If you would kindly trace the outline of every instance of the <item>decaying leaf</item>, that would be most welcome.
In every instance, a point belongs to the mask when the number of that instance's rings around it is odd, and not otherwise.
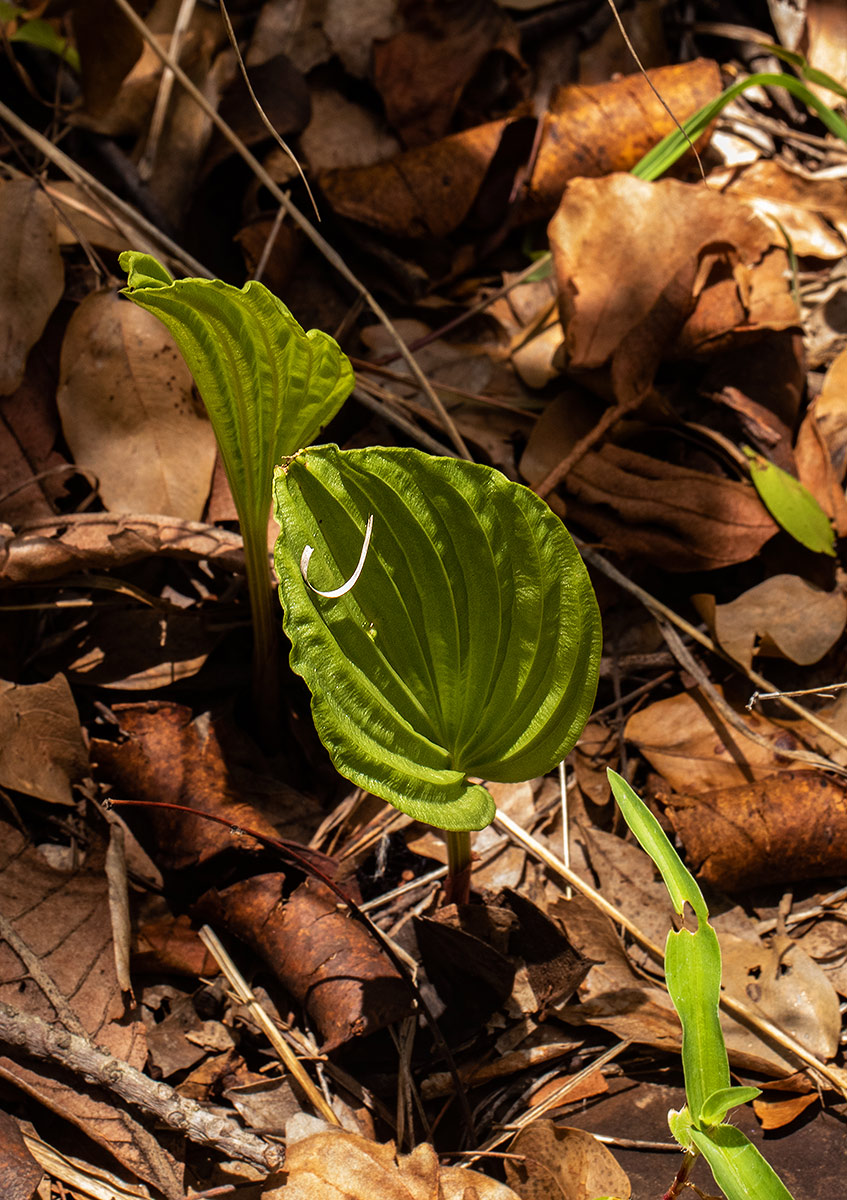
[[[4,1200],[31,1200],[36,1194],[44,1172],[28,1150],[18,1126],[12,1116],[5,1112],[0,1112],[0,1194],[4,1195]]]
[[[191,375],[169,334],[154,316],[108,292],[89,296],[80,306],[70,321],[62,349],[60,388],[57,397],[64,432],[77,464],[92,471],[99,479],[101,497],[108,508],[115,512],[157,513],[199,520],[210,488],[216,450],[213,430],[201,407],[193,399]]]
[[[0,680],[0,787],[16,790],[54,803],[69,804],[73,803],[72,784],[80,782],[88,772],[88,754],[81,730],[78,712],[66,679],[62,674],[42,684],[19,685]]]
[[[668,814],[697,875],[711,886],[730,893],[763,884],[839,876],[847,871],[847,791],[843,782],[818,771],[784,771],[751,783],[691,795],[673,796],[668,802]]]
[[[847,350],[835,358],[826,374],[821,391],[808,408],[798,432],[795,453],[797,475],[800,481],[812,494],[832,521],[839,536],[847,536],[847,501],[844,493],[843,482],[847,460]]]
[[[792,733],[776,725],[757,712],[738,712],[739,717],[751,730],[771,741],[771,750],[743,736],[738,730],[731,728],[705,697],[695,689],[654,703],[633,714],[625,728],[625,735],[663,777],[671,789],[688,794],[697,794],[744,785],[752,780],[762,780],[782,769],[788,760],[780,757],[780,751],[798,749],[798,743]]]
[[[750,485],[682,467],[607,443],[599,452],[588,452],[569,472],[565,485],[577,501],[568,503],[568,513],[603,538],[605,545],[627,557],[637,556],[671,571],[715,569],[751,559],[778,529]]]
[[[772,159],[760,159],[738,173],[725,190],[743,199],[761,217],[779,222],[790,239],[794,252],[799,256],[812,256],[823,259],[837,259],[844,255],[847,232],[847,185],[844,180],[814,177],[800,169]]]
[[[609,1150],[590,1133],[583,1130],[555,1124],[551,1121],[542,1119],[534,1122],[516,1136],[509,1147],[510,1154],[523,1157],[523,1161],[508,1159],[506,1163],[506,1176],[510,1184],[524,1200],[532,1200],[541,1196],[565,1200],[593,1200],[598,1196],[613,1196],[622,1200],[629,1200],[631,1189],[629,1178]]]
[[[713,596],[701,596],[692,598],[717,640],[730,656],[749,670],[754,654],[782,656],[804,666],[817,662],[833,647],[847,625],[847,600],[841,591],[827,592],[796,575],[781,574],[770,577],[727,604],[715,604]]]
[[[285,1167],[287,1180],[282,1187],[265,1190],[262,1200],[416,1200],[513,1200],[520,1200],[511,1189],[475,1171],[460,1167],[440,1167],[433,1146],[422,1142],[410,1155],[397,1155],[394,1143],[380,1144],[351,1133],[335,1131],[316,1133],[288,1144]]]
[[[64,290],[64,269],[58,243],[56,215],[51,203],[37,183],[23,179],[0,183],[0,225],[3,235],[0,245],[0,395],[7,395],[15,391],[23,379],[28,354],[40,337]]]
[[[773,1022],[823,1061],[831,1060],[838,1051],[841,1025],[838,995],[826,975],[790,937],[777,934],[768,945],[754,943],[728,933],[719,933],[722,963],[722,986],[727,994]],[[751,1048],[759,1045],[759,1040],[749,1033]]]

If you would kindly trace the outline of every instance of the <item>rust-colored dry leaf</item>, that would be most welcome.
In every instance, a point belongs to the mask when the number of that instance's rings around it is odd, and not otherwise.
[[[626,557],[639,557],[671,571],[710,570],[750,560],[777,531],[777,526],[750,485],[683,467],[608,443],[598,452],[589,452],[570,470],[565,482],[569,494],[568,513],[591,529],[608,547]]]
[[[511,1189],[477,1172],[461,1167],[441,1167],[433,1147],[428,1143],[421,1143],[410,1155],[397,1155],[393,1143],[379,1144],[352,1133],[339,1131],[312,1134],[288,1146],[285,1167],[288,1181],[281,1187],[263,1192],[264,1200],[520,1200]]]
[[[0,395],[8,395],[18,388],[23,380],[28,354],[40,337],[64,290],[64,269],[58,243],[56,217],[53,207],[37,183],[25,179],[0,183],[0,227],[4,231],[0,243]]]
[[[753,783],[687,796],[673,796],[668,802],[668,814],[685,847],[688,860],[701,879],[716,888],[731,892],[762,885],[843,875],[847,869],[847,794],[843,783],[817,771],[784,771]]]
[[[0,787],[16,790],[54,803],[73,804],[72,786],[88,774],[88,753],[81,731],[78,712],[65,676],[58,675],[43,684],[19,685],[0,680]]]
[[[795,453],[798,478],[812,493],[833,521],[839,537],[847,535],[847,503],[843,488],[844,473],[847,468],[847,351],[842,351],[832,363],[827,373],[820,393],[808,408],[798,432]]]
[[[205,891],[195,911],[218,926],[230,930],[262,956],[289,992],[308,1009],[327,1045],[331,1047],[408,1015],[410,1002],[408,989],[368,931],[338,906],[338,898],[323,885],[311,879],[291,891],[288,866],[269,873],[266,858],[259,872],[239,882],[207,892],[209,876],[200,870],[237,845],[247,855],[257,847],[249,837],[232,833],[225,825],[177,812],[150,807],[122,810],[133,830],[163,872],[181,872],[185,888]],[[271,792],[266,782],[267,815],[247,799],[230,773],[215,729],[207,717],[193,720],[190,710],[172,703],[115,706],[125,742],[92,741],[92,753],[100,771],[122,798],[177,803],[224,819],[237,829],[253,829],[267,837],[276,838],[281,824],[287,836],[307,837],[310,809],[307,799],[277,783]],[[300,853],[332,877],[338,872],[336,862],[300,846]],[[259,799],[262,779],[252,780]]]
[[[516,1136],[509,1146],[509,1153],[523,1157],[523,1161],[506,1159],[506,1174],[508,1182],[523,1200],[591,1200],[600,1195],[629,1200],[631,1189],[629,1178],[609,1150],[590,1133],[580,1129],[557,1125],[549,1120],[540,1119],[534,1122]]]
[[[674,122],[655,96],[651,82],[680,122],[719,95],[722,86],[718,65],[711,60],[699,59],[684,64],[648,70],[646,79],[639,72],[593,86],[568,86],[557,89],[551,101],[551,111],[546,115],[538,155],[521,213],[523,219],[544,218],[556,209],[567,181],[576,177],[600,177],[629,170],[663,137],[675,129]]]
[[[756,712],[738,712],[738,716],[751,730],[768,739],[772,746],[770,750],[747,738],[730,726],[697,689],[652,703],[630,717],[624,731],[626,737],[661,775],[672,790],[688,794],[701,794],[744,785],[753,780],[763,780],[782,769],[789,761],[780,756],[780,751],[797,749],[800,745],[792,734]]]
[[[331,207],[339,214],[400,238],[444,237],[458,229],[472,209],[494,156],[511,127],[517,133],[517,121],[500,119],[444,138],[429,146],[416,148],[375,166],[325,172],[317,180]],[[635,76],[587,88],[575,87],[561,90],[555,102],[555,111],[547,116],[527,198],[511,216],[526,221],[549,216],[558,204],[566,181],[576,176],[629,170],[673,125],[641,76]],[[702,60],[650,73],[652,81],[681,119],[718,95],[721,80],[715,63]],[[528,155],[532,140],[531,129],[526,148]]]
[[[783,1099],[777,1099],[761,1096],[753,1101],[753,1108],[759,1120],[763,1130],[768,1131],[782,1128],[791,1123],[819,1099],[816,1092],[804,1094]]]
[[[17,1009],[52,1023],[70,1019],[78,1023],[90,1038],[118,1059],[142,1070],[146,1057],[144,1026],[127,1013],[117,978],[104,865],[106,849],[96,842],[82,867],[67,872],[55,869],[9,825],[0,829],[0,908],[24,946],[17,949],[0,939],[0,998]],[[46,1061],[31,1067],[4,1056],[0,1058],[0,1076],[81,1129],[132,1172],[173,1200],[184,1196],[178,1165],[153,1135],[108,1094]],[[63,1000],[54,1004],[38,982],[42,973]]]
[[[797,575],[781,574],[770,577],[727,604],[714,604],[714,596],[698,596],[692,598],[719,643],[730,656],[749,670],[754,654],[780,656],[802,665],[818,662],[835,644],[847,624],[847,600],[841,591],[825,591]]]
[[[278,873],[258,875],[201,897],[194,911],[218,928],[226,928],[261,956],[294,999],[305,1007],[321,1035],[323,1052],[331,1051],[355,1037],[366,1035],[408,1016],[412,1010],[410,992],[380,946],[360,923],[352,920],[334,893],[319,880],[308,878],[286,898],[284,894],[285,876]]]
[[[155,317],[110,292],[87,296],[70,321],[62,348],[58,403],[64,434],[78,465],[92,471],[99,479],[101,499],[112,512],[159,513],[199,521],[208,494],[215,460],[216,444],[210,421],[193,397],[191,375],[169,334]]]

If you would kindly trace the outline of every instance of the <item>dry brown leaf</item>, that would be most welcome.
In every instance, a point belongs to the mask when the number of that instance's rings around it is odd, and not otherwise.
[[[842,875],[847,871],[847,792],[843,783],[818,771],[783,771],[755,782],[693,795],[679,795],[668,798],[668,816],[684,845],[692,869],[710,886],[730,892],[757,886]]]
[[[805,54],[812,66],[830,75],[843,86],[847,86],[847,10],[841,0],[805,0],[805,29],[800,48]],[[843,98],[825,87],[814,83],[809,86],[828,104],[839,107],[843,102]]]
[[[763,1130],[768,1131],[782,1128],[792,1122],[819,1099],[816,1092],[806,1094],[783,1099],[775,1099],[770,1097],[760,1096],[753,1101],[753,1108],[761,1124]]]
[[[781,329],[797,323],[798,316],[785,276],[787,266],[786,251],[773,247],[774,235],[740,200],[672,179],[650,183],[625,173],[598,179],[579,178],[568,183],[549,231],[560,296],[560,314],[565,333],[565,361],[572,370],[590,370],[610,364],[619,403],[641,401],[663,354],[675,342],[678,352],[688,355],[718,344],[739,327]],[[634,363],[643,379],[631,380]]]
[[[105,847],[95,841],[83,866],[66,872],[54,868],[9,825],[0,830],[0,909],[25,946],[16,948],[0,939],[0,998],[23,1012],[53,1023],[76,1022],[93,1041],[117,1058],[141,1070],[147,1057],[144,1026],[127,1013],[117,980],[104,865]],[[30,1067],[5,1056],[0,1057],[0,1076],[81,1129],[139,1178],[159,1189],[170,1200],[179,1200],[184,1195],[178,1164],[151,1133],[109,1095],[45,1061]],[[49,998],[40,980],[42,974],[57,996]]]
[[[52,205],[36,182],[20,179],[0,183],[0,226],[4,230],[0,246],[0,395],[9,395],[22,384],[28,354],[40,337],[64,290],[64,269],[58,243],[56,216]]]
[[[82,88],[87,112],[93,115],[103,114],[111,107],[124,79],[139,57],[144,46],[141,37],[118,7],[109,0],[74,0],[74,39],[80,54],[82,69]]]
[[[387,120],[407,148],[429,144],[446,135],[464,89],[484,67],[489,54],[500,50],[499,63],[510,55],[516,68],[520,61],[517,31],[508,16],[493,3],[480,2],[458,6],[430,6],[422,20],[415,22],[412,8],[412,25],[383,41],[377,41],[373,47],[373,82],[384,103]]]
[[[72,784],[80,782],[88,772],[88,753],[81,729],[77,709],[65,677],[59,674],[48,682],[23,686],[0,680],[0,787],[16,790],[54,803],[73,804]]]
[[[0,1195],[6,1200],[31,1200],[35,1195],[43,1176],[43,1171],[27,1149],[20,1130],[14,1119],[7,1113],[0,1110]]]
[[[772,1021],[822,1061],[830,1061],[838,1051],[841,1028],[841,1018],[838,996],[825,973],[794,940],[784,935],[776,935],[768,945],[754,943],[726,932],[719,932],[722,964],[722,989],[732,998],[746,1005],[761,1016]],[[750,1031],[748,1035],[751,1052],[759,1046],[759,1041]]]
[[[425,147],[418,147],[372,167],[324,172],[317,181],[335,212],[389,234],[406,238],[446,237],[465,221],[473,206],[497,150],[509,132],[518,133],[516,120],[501,120],[480,125]],[[588,88],[563,88],[554,101],[556,109],[546,117],[537,159],[525,199],[511,216],[524,221],[549,216],[558,204],[566,180],[575,176],[628,170],[674,125],[640,74],[622,79]],[[700,61],[650,72],[651,80],[681,119],[719,94],[719,73],[714,62]],[[533,133],[530,125],[526,151],[528,155]]]
[[[796,575],[781,574],[770,577],[727,604],[715,604],[713,596],[694,596],[692,600],[724,650],[747,670],[751,667],[754,654],[781,656],[804,666],[817,662],[835,645],[847,624],[847,600],[841,591],[827,592]]]
[[[829,259],[840,259],[845,253],[844,235],[847,231],[847,182],[842,179],[822,179],[809,176],[800,170],[774,160],[760,159],[737,174],[724,191],[742,198],[761,218],[777,220],[785,230],[797,255]]]
[[[583,1130],[555,1124],[551,1121],[542,1119],[534,1122],[516,1136],[509,1147],[510,1154],[524,1156],[524,1162],[506,1159],[506,1174],[508,1182],[523,1200],[591,1200],[600,1195],[629,1200],[631,1189],[629,1178],[609,1150],[590,1133]]]
[[[777,531],[777,526],[750,485],[683,467],[608,443],[598,452],[589,452],[568,472],[567,481],[569,513],[603,539],[606,546],[626,557],[637,556],[671,571],[708,570],[750,560]]]
[[[171,337],[155,317],[109,292],[88,296],[71,319],[63,342],[57,400],[65,436],[77,464],[94,472],[99,479],[101,499],[112,512],[161,513],[198,521],[208,495],[217,446],[211,424],[193,397],[191,375]]]
[[[310,88],[311,120],[299,139],[303,154],[313,174],[326,170],[371,166],[375,163],[392,157],[400,151],[400,144],[379,118],[367,109],[350,101],[340,92],[332,88]]]
[[[788,760],[780,756],[780,751],[798,749],[798,743],[793,735],[755,712],[739,712],[738,716],[751,730],[768,739],[772,746],[770,750],[745,737],[730,726],[696,689],[651,704],[630,717],[624,731],[626,738],[637,746],[640,752],[674,791],[699,794],[744,785],[752,780],[763,780],[782,769]]]
[[[460,1167],[440,1167],[433,1147],[427,1143],[420,1144],[410,1155],[397,1155],[393,1143],[379,1144],[352,1133],[337,1131],[314,1134],[288,1145],[285,1167],[288,1180],[283,1186],[264,1191],[262,1200],[418,1200],[520,1200],[511,1189],[475,1171]]]
[[[833,521],[839,536],[847,536],[847,503],[843,488],[844,473],[847,468],[847,351],[842,351],[832,363],[826,375],[821,391],[809,407],[804,417],[798,433],[795,454],[798,478],[812,493]]]

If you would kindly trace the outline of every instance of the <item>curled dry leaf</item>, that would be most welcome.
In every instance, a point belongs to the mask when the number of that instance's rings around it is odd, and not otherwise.
[[[714,596],[700,595],[692,598],[719,643],[728,654],[749,671],[754,654],[781,656],[804,666],[817,662],[835,645],[847,624],[847,600],[841,591],[827,592],[796,575],[783,574],[770,577],[727,604],[715,604]]]
[[[28,1150],[18,1126],[13,1117],[5,1112],[0,1112],[0,1192],[5,1200],[31,1200],[36,1195],[44,1172]]]
[[[791,241],[794,252],[799,256],[812,256],[823,259],[837,259],[843,256],[847,234],[847,182],[842,179],[822,179],[809,176],[801,171],[774,160],[761,159],[737,173],[725,191],[742,199],[760,216],[780,223]]]
[[[13,789],[57,804],[73,804],[72,784],[80,782],[88,772],[88,754],[81,730],[78,712],[66,679],[61,673],[45,683],[29,685],[18,685],[0,680],[0,787]]]
[[[739,200],[669,178],[652,184],[625,173],[599,179],[577,178],[568,183],[549,230],[559,293],[567,365],[574,370],[588,370],[610,364],[615,379],[615,358],[623,356],[630,365],[635,353],[659,361],[653,345],[658,335],[685,354],[700,352],[722,341],[742,324],[746,333],[755,328],[783,329],[797,323],[798,315],[785,277],[787,262],[785,251],[772,245],[775,234]],[[628,372],[620,372],[617,391],[619,402],[628,400]]]
[[[523,1156],[523,1161],[506,1160],[506,1178],[518,1194],[528,1200],[544,1196],[564,1200],[592,1200],[599,1196],[611,1196],[624,1200],[629,1200],[631,1189],[629,1178],[609,1150],[590,1133],[580,1129],[557,1125],[548,1120],[537,1120],[519,1133],[509,1146],[510,1155]]]
[[[764,884],[773,884],[843,875],[847,869],[847,790],[842,782],[817,771],[784,771],[752,783],[690,795],[673,796],[668,802],[667,814],[683,843],[693,870],[710,886],[730,893]]]
[[[64,433],[77,465],[91,470],[99,479],[101,499],[114,512],[161,513],[191,520],[200,519],[209,490],[217,448],[211,424],[193,397],[191,375],[169,334],[155,317],[109,292],[87,296],[71,319],[63,342],[57,399]]]
[[[568,503],[568,513],[603,539],[606,546],[627,557],[637,556],[671,571],[709,570],[750,560],[778,528],[750,485],[683,467],[607,443],[599,452],[588,452],[570,471],[565,482],[569,493],[577,499]]]
[[[0,227],[4,231],[0,246],[0,396],[15,392],[23,380],[28,354],[40,337],[64,290],[64,269],[58,243],[56,216],[52,205],[38,184],[25,178],[0,183]]]
[[[435,1200],[520,1200],[510,1188],[478,1172],[461,1167],[441,1167],[432,1145],[423,1142],[410,1155],[398,1155],[393,1143],[379,1144],[352,1133],[338,1131],[316,1133],[289,1144],[285,1166],[287,1181],[280,1187],[264,1191],[262,1200]]]
[[[788,760],[780,756],[780,751],[797,749],[799,745],[792,733],[776,725],[758,713],[739,712],[738,716],[750,730],[770,740],[772,750],[752,741],[730,726],[699,691],[695,689],[654,703],[630,716],[624,731],[625,737],[636,745],[641,753],[674,791],[690,794],[710,793],[717,789],[727,789],[764,779],[782,769]]]
[[[843,351],[834,360],[827,373],[820,393],[808,408],[798,432],[795,453],[797,474],[800,481],[812,494],[833,522],[839,536],[847,536],[847,503],[843,488],[843,482],[847,460],[847,351]]]

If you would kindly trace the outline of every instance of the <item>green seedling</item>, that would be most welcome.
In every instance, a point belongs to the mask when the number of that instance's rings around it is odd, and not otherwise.
[[[259,282],[249,282],[241,290],[220,281],[188,278],[175,281],[151,255],[124,251],[119,260],[129,279],[122,294],[160,319],[170,331],[192,373],[212,424],[241,525],[254,633],[253,679],[255,712],[266,739],[273,737],[278,695],[277,621],[274,616],[267,543],[273,469],[282,459],[309,444],[336,413],[352,389],[354,378],[349,361],[332,338],[318,330],[304,331],[284,304]]]
[[[667,987],[682,1024],[682,1059],[686,1096],[685,1108],[669,1113],[670,1131],[685,1151],[682,1164],[663,1200],[673,1200],[681,1194],[696,1159],[702,1154],[727,1200],[791,1200],[791,1194],[758,1150],[738,1128],[725,1122],[730,1110],[758,1096],[760,1089],[731,1086],[727,1053],[719,1020],[721,977],[720,949],[703,895],[653,814],[623,778],[609,769],[608,776],[614,797],[631,831],[659,869],[677,914],[684,918],[692,913],[697,929],[670,930],[665,949],[665,974]]]
[[[599,611],[585,567],[561,521],[538,496],[489,467],[394,447],[343,451],[332,445],[312,447],[286,461],[275,473],[275,506],[281,528],[275,558],[286,632],[292,643],[291,666],[311,687],[314,725],[340,774],[416,819],[436,826],[446,833],[453,896],[465,893],[472,832],[494,819],[494,800],[478,780],[519,781],[547,773],[569,752],[587,720],[596,693],[601,641]]]

